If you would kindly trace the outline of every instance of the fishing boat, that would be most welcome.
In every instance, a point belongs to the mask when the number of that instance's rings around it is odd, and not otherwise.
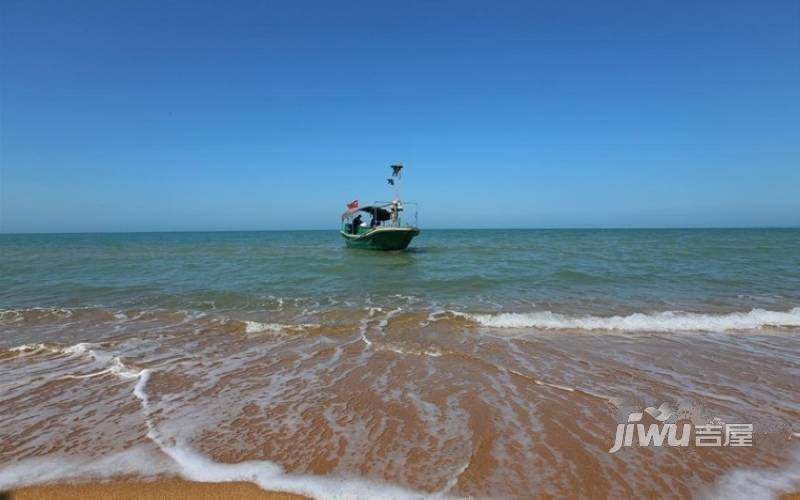
[[[389,202],[378,202],[365,206],[359,206],[358,200],[354,200],[347,204],[347,209],[342,215],[341,234],[348,247],[374,250],[393,251],[407,249],[413,238],[421,233],[417,225],[417,203],[401,202],[399,194],[399,183],[401,175],[402,164],[392,165],[392,177],[387,179],[388,183],[394,187],[394,198]],[[414,206],[413,224],[409,223],[406,216],[406,206]]]

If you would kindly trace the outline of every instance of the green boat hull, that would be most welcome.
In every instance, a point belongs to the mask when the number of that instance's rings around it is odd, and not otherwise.
[[[415,228],[376,228],[357,235],[341,232],[342,236],[345,240],[347,247],[373,250],[392,251],[406,249],[413,238],[419,234],[419,229]]]

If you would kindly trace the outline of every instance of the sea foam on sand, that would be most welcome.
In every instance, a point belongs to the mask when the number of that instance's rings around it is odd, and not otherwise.
[[[800,327],[800,307],[796,307],[787,312],[754,309],[748,312],[736,312],[725,314],[706,314],[683,312],[636,313],[626,316],[572,316],[548,311],[523,313],[475,314],[458,314],[484,326],[499,328],[524,328],[557,329],[638,331],[658,332],[677,331],[706,331],[751,330],[766,327]]]
[[[732,471],[723,476],[719,482],[699,496],[715,499],[744,498],[755,500],[765,500],[777,498],[781,495],[800,491],[800,447],[796,447],[788,463],[778,470],[754,469],[740,469]]]
[[[3,466],[0,470],[0,491],[32,485],[68,480],[94,480],[129,474],[145,477],[176,475],[186,480],[198,482],[220,482],[243,481],[251,482],[268,491],[290,492],[317,498],[328,498],[332,496],[367,496],[371,498],[420,498],[422,494],[394,485],[357,478],[288,474],[278,465],[269,461],[246,461],[238,463],[219,463],[199,453],[184,443],[173,443],[172,439],[161,435],[150,415],[150,403],[146,388],[152,373],[151,369],[143,369],[137,372],[123,365],[120,358],[90,347],[96,347],[90,344],[77,344],[66,348],[39,346],[20,346],[19,352],[43,349],[69,355],[85,355],[96,361],[105,361],[109,365],[101,373],[112,373],[123,379],[137,379],[132,393],[141,405],[148,436],[158,449],[143,445],[139,445],[114,454],[88,457],[69,455],[55,455],[23,459]],[[428,496],[440,496],[455,484],[449,482],[445,490]]]

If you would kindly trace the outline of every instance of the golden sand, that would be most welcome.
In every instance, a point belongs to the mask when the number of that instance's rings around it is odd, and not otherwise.
[[[15,381],[4,395],[3,431],[14,439],[0,440],[0,456],[7,457],[23,479],[62,474],[178,471],[197,465],[235,479],[256,467],[268,478],[283,471],[286,488],[311,476],[341,495],[402,490],[484,498],[577,497],[689,497],[699,491],[734,491],[740,470],[748,477],[755,470],[776,475],[773,484],[791,483],[794,452],[789,433],[798,398],[792,370],[800,354],[796,337],[786,332],[729,335],[607,334],[568,331],[531,333],[523,336],[484,332],[456,317],[429,322],[429,312],[392,312],[331,313],[316,322],[343,325],[337,334],[276,333],[268,323],[250,333],[240,323],[234,333],[218,330],[227,319],[203,317],[179,328],[173,314],[136,324],[132,330],[96,344],[51,343],[9,351],[1,366]],[[688,403],[702,421],[731,416],[733,423],[773,424],[776,432],[757,432],[750,447],[670,447],[631,446],[611,454],[617,427],[631,415],[659,402]],[[23,488],[7,498],[259,498],[270,495],[247,483],[201,484],[173,480],[129,485],[140,477],[116,477],[107,484],[87,477],[80,486]],[[164,328],[172,332],[153,340],[140,332]],[[186,454],[188,460],[171,460],[172,450]],[[98,328],[116,331],[105,319]]]
[[[305,497],[288,493],[265,491],[252,483],[242,482],[207,483],[185,481],[178,479],[168,479],[151,482],[122,481],[106,483],[57,484],[30,486],[7,492],[0,492],[0,500],[162,500],[188,500],[192,499],[217,500],[255,499],[270,500],[297,500]]]

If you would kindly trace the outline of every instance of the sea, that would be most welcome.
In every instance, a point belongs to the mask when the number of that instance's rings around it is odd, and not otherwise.
[[[424,230],[406,252],[379,252],[346,248],[337,231],[0,235],[0,490],[47,482],[178,476],[195,481],[251,481],[264,488],[321,498],[494,498],[583,497],[771,498],[800,490],[800,229]],[[671,426],[684,431],[659,442],[646,432]]]

